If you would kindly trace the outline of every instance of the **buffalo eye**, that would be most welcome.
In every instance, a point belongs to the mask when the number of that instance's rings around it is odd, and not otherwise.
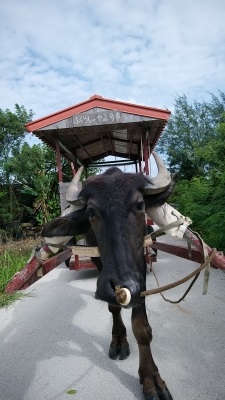
[[[137,206],[137,210],[143,210],[144,208],[144,201],[140,201],[138,202],[136,208]]]
[[[95,216],[95,212],[93,208],[89,208],[88,211],[89,218],[91,218]]]

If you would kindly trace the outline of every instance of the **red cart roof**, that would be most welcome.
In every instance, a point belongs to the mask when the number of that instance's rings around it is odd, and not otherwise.
[[[55,149],[57,140],[59,142],[61,154],[69,160],[73,162],[77,160],[84,165],[88,165],[99,159],[111,155],[135,161],[139,159],[141,150],[141,142],[143,138],[148,137],[151,152],[154,147],[170,116],[170,111],[114,100],[104,98],[98,95],[93,95],[90,99],[27,124],[26,127],[27,131],[32,132],[40,139]]]

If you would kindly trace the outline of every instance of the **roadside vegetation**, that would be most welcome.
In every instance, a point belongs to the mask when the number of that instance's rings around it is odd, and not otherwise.
[[[185,95],[178,97],[175,102],[175,110],[162,137],[159,142],[157,149],[163,157],[168,167],[172,174],[176,174],[176,185],[174,194],[170,200],[181,213],[191,218],[193,222],[192,229],[198,232],[206,243],[220,251],[225,252],[225,208],[224,204],[225,180],[225,93],[220,92],[218,97],[211,94],[211,100],[208,102],[194,102],[191,105]]]
[[[33,239],[27,239],[20,241],[10,241],[5,244],[0,244],[0,308],[8,306],[17,299],[21,299],[23,296],[22,292],[17,292],[13,294],[7,294],[4,292],[6,287],[8,283],[13,277],[16,273],[22,269],[28,260],[30,256],[33,246],[36,244],[37,240]]]

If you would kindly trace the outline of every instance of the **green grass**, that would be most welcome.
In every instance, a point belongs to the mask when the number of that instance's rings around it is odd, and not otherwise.
[[[30,240],[26,241],[18,242],[12,242],[5,245],[1,245],[0,250],[0,308],[8,306],[15,301],[22,298],[24,296],[22,292],[16,292],[12,294],[6,294],[4,291],[7,284],[17,272],[18,272],[24,267],[28,260],[30,256],[34,242]]]
[[[16,293],[8,294],[4,293],[0,293],[0,308],[4,308],[8,307],[17,300],[22,299],[25,295],[25,294],[18,292],[14,292]]]

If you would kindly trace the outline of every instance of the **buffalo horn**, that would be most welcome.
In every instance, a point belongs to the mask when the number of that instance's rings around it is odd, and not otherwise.
[[[154,159],[155,159],[158,170],[158,172],[157,176],[152,178],[148,178],[148,182],[146,186],[145,187],[145,194],[155,194],[160,193],[167,189],[169,186],[171,182],[171,176],[165,165],[162,160],[158,155],[157,153],[153,152]]]
[[[78,186],[83,169],[83,166],[81,166],[78,170],[71,182],[68,188],[66,195],[66,200],[71,204],[77,205],[81,205],[81,206],[85,204],[83,200],[84,199],[79,198],[79,195],[81,190]]]

